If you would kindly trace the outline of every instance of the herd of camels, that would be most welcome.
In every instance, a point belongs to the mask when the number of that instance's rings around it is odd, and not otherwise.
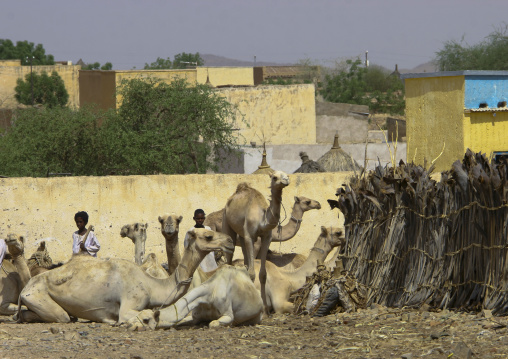
[[[165,240],[168,265],[165,270],[153,253],[145,255],[146,231],[148,224],[140,223],[127,224],[121,228],[120,235],[131,239],[135,248],[135,261],[111,258],[99,259],[83,254],[74,255],[68,262],[54,269],[47,269],[36,265],[29,269],[24,256],[24,237],[10,233],[5,240],[10,256],[10,260],[4,260],[0,272],[0,314],[21,322],[52,322],[65,323],[80,319],[117,325],[124,324],[133,330],[146,326],[152,329],[172,327],[177,324],[207,322],[212,326],[259,324],[264,313],[289,313],[293,307],[289,296],[304,285],[307,277],[316,272],[318,263],[323,263],[332,250],[344,245],[344,233],[340,227],[322,227],[317,239],[308,256],[291,254],[275,255],[269,251],[270,241],[286,241],[298,233],[304,212],[321,208],[320,203],[302,196],[296,197],[289,223],[283,227],[279,225],[283,189],[290,184],[288,176],[280,170],[270,174],[271,197],[269,203],[260,192],[245,183],[238,184],[236,191],[227,201],[225,208],[208,216],[204,224],[213,229],[198,228],[189,232],[189,243],[181,256],[179,248],[179,226],[183,217],[173,213],[160,216],[161,232]],[[227,262],[211,272],[204,272],[199,265],[203,258],[212,251],[224,253]],[[244,260],[232,260],[236,244],[242,247]],[[325,264],[333,267],[333,258]],[[38,250],[44,250],[44,242]]]

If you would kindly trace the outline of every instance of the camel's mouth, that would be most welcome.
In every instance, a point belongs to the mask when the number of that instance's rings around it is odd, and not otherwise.
[[[219,248],[214,250],[217,251],[221,251],[221,250],[226,253],[232,253],[230,254],[234,253],[234,249],[236,248],[232,247],[223,247],[225,248]]]

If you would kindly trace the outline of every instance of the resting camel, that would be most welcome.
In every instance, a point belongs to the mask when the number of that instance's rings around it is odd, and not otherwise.
[[[235,244],[237,236],[241,244],[243,254],[251,279],[255,280],[254,257],[254,242],[261,236],[259,280],[261,284],[261,296],[266,309],[267,304],[265,292],[266,274],[266,258],[268,250],[272,237],[272,231],[278,224],[280,217],[280,208],[282,200],[282,190],[290,183],[289,178],[283,171],[276,171],[270,175],[271,181],[271,197],[269,206],[261,193],[246,183],[242,183],[238,185],[236,191],[227,201],[224,211],[222,232],[232,237]],[[232,264],[232,253],[226,255],[228,264]]]
[[[225,265],[217,269],[210,279],[190,291],[172,305],[160,310],[144,310],[136,317],[129,320],[130,330],[146,325],[152,329],[161,328],[168,328],[191,320],[195,324],[202,322],[210,322],[208,327],[213,327],[233,325],[254,325],[260,323],[263,312],[263,304],[259,293],[252,282],[245,267],[236,267]],[[192,311],[192,317],[186,317]]]
[[[304,264],[295,271],[287,271],[278,267],[270,262],[266,263],[267,274],[266,291],[268,308],[273,310],[277,313],[287,313],[292,312],[293,303],[289,302],[289,298],[292,293],[302,287],[306,282],[306,278],[310,276],[317,271],[317,264],[319,260],[322,263],[333,248],[344,245],[343,228],[329,228],[322,226],[321,232]],[[255,265],[257,271],[261,266],[261,261],[256,259]],[[256,279],[254,283],[259,290],[261,290],[261,285],[260,281]],[[235,262],[235,264],[241,264],[241,260]]]
[[[221,250],[226,253],[235,250],[232,239],[224,234],[204,229],[197,229],[190,234],[189,246],[185,249],[182,260],[172,275],[166,279],[153,278],[133,262],[122,259],[99,259],[84,255],[75,256],[63,266],[39,275],[31,279],[20,294],[20,304],[25,304],[29,311],[21,311],[19,306],[20,321],[40,321],[66,323],[71,321],[70,316],[111,324],[120,324],[137,315],[142,309],[161,307],[175,302],[187,292],[192,275],[205,255],[211,251]]]
[[[5,257],[1,264],[0,273],[0,315],[11,315],[16,313],[17,309],[18,296],[21,291],[29,281],[31,277],[30,272],[24,257],[24,238],[25,237],[9,233],[5,241],[11,260]]]

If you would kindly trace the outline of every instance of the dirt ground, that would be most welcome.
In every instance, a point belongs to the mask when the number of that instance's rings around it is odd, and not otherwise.
[[[508,358],[508,317],[492,317],[488,311],[481,313],[462,313],[447,311],[433,311],[389,309],[377,305],[372,308],[349,314],[334,314],[320,318],[311,318],[307,316],[276,315],[263,319],[262,324],[257,326],[210,329],[206,326],[183,327],[175,329],[151,331],[147,330],[133,332],[124,327],[115,327],[105,324],[82,322],[67,324],[26,324],[0,323],[0,358],[223,358],[407,358]]]

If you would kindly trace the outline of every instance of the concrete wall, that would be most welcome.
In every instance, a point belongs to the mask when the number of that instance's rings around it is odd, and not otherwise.
[[[215,87],[226,86],[254,86],[254,71],[252,67],[198,67],[196,70],[196,75],[197,83],[204,84],[206,83],[208,78],[211,85]]]
[[[25,76],[30,73],[30,66],[20,66],[20,61],[18,60],[16,67],[12,61],[4,62],[0,62],[0,108],[7,108],[9,109],[16,108],[18,104],[14,96],[15,92],[16,83],[19,78],[25,80]],[[64,65],[49,65],[47,66],[32,66],[32,72],[35,73],[40,74],[45,71],[50,75],[54,71],[56,71],[62,79],[69,95],[68,106],[79,107],[79,71],[82,66]]]
[[[243,122],[238,122],[240,141],[244,140],[248,144],[252,141],[262,144],[263,140],[273,145],[288,144],[314,144],[316,140],[315,106],[314,85],[291,85],[289,86],[262,86],[242,88],[227,88],[219,89],[228,101],[238,106],[240,113],[245,116]]]
[[[269,194],[269,178],[265,175],[160,175],[154,176],[70,177],[56,178],[0,178],[0,238],[5,238],[9,232],[26,235],[26,255],[30,256],[36,249],[36,241],[43,239],[48,241],[50,256],[56,261],[69,260],[72,252],[72,234],[76,229],[73,217],[77,211],[84,210],[90,214],[89,224],[95,225],[95,232],[101,244],[100,257],[115,257],[133,259],[134,247],[130,240],[119,236],[120,229],[125,224],[136,222],[145,222],[149,224],[146,245],[147,253],[154,252],[161,261],[165,261],[165,251],[157,216],[173,211],[183,216],[180,235],[180,246],[182,250],[184,232],[195,224],[192,219],[193,211],[197,208],[202,208],[208,213],[221,209],[240,182],[248,182],[268,198]],[[338,219],[338,210],[331,211],[325,200],[335,198],[335,189],[345,182],[350,173],[326,173],[290,175],[291,184],[283,191],[283,207],[281,217],[285,225],[290,216],[294,196],[301,195],[317,200],[321,203],[323,209],[306,212],[298,235],[281,245],[273,244],[272,249],[288,252],[308,253],[319,234],[321,226],[342,225],[343,218]],[[238,247],[235,256],[242,252]]]
[[[302,165],[299,151],[306,151],[311,160],[317,160],[332,148],[331,144],[314,144],[312,145],[266,145],[267,158],[267,162],[272,169],[282,170],[287,173],[292,173]],[[397,165],[401,159],[406,163],[406,143],[398,143],[396,152],[394,147],[395,143],[389,143],[390,149],[386,143],[368,143],[367,148],[367,170],[373,170],[380,162],[382,166],[391,163],[391,157],[395,156]],[[262,146],[253,148],[247,146],[242,149],[242,153],[239,157],[233,156],[219,168],[219,173],[253,173],[261,163],[263,150]],[[365,162],[365,143],[361,144],[341,144],[341,148],[347,153],[351,155],[358,164],[363,167]]]
[[[368,106],[325,102],[318,101],[316,104],[316,143],[320,143],[324,144],[333,143],[336,130],[339,135],[339,143],[364,143],[368,133]]]
[[[455,160],[463,158],[464,152],[463,122],[464,112],[464,76],[448,76],[444,77],[410,78],[405,80],[406,102],[407,159],[414,159],[417,164],[424,164],[425,158],[428,164],[440,155],[445,143],[445,151],[436,162],[436,171],[447,170]]]

